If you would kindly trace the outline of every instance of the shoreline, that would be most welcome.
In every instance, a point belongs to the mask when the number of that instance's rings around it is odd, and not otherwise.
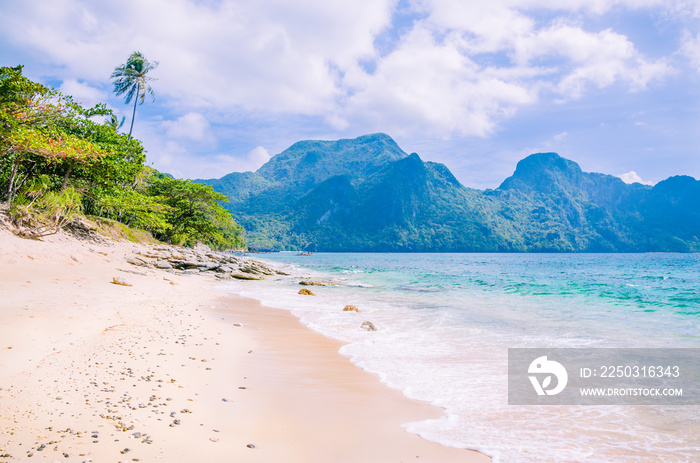
[[[266,307],[255,301],[211,288],[220,282],[212,277],[175,275],[152,269],[136,272],[125,261],[134,248],[146,249],[150,247],[128,243],[96,244],[57,234],[43,242],[23,240],[0,229],[0,291],[4,296],[0,311],[0,453],[0,461],[48,460],[75,461],[227,461],[238,458],[248,461],[396,461],[487,462],[491,459],[477,452],[444,447],[403,430],[400,424],[442,416],[441,408],[409,399],[359,368],[337,350],[344,344],[310,330],[288,311]],[[134,286],[112,285],[112,277],[122,278]]]

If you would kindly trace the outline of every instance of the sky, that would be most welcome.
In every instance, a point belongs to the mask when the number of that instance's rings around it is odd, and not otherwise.
[[[673,175],[690,175],[700,180],[700,0],[119,0],[0,0],[0,66],[24,65],[24,75],[75,97],[86,107],[103,101],[126,121],[122,130],[128,132],[132,107],[114,95],[110,74],[136,50],[160,65],[152,72],[155,97],[137,107],[133,136],[143,141],[149,165],[180,178],[217,178],[234,171],[254,170],[295,142],[308,139],[336,140],[382,131],[393,137],[406,153],[417,152],[424,160],[444,163],[466,187],[495,188],[513,172],[518,161],[532,153],[553,151],[580,164],[583,170],[618,175],[626,181],[653,184]]]

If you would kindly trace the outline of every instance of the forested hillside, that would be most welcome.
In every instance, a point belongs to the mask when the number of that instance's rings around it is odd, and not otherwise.
[[[583,172],[577,164],[554,153],[533,154],[519,162],[514,173],[496,189],[481,191],[462,186],[445,165],[423,161],[416,153],[407,155],[389,136],[379,133],[351,140],[298,142],[274,157],[256,172],[232,173],[220,179],[200,180],[232,199],[226,206],[248,232],[248,242],[251,247],[270,250],[301,249],[324,251],[497,252],[605,252],[700,251],[700,182],[687,176],[672,177],[652,187],[639,184],[627,184],[612,175]]]

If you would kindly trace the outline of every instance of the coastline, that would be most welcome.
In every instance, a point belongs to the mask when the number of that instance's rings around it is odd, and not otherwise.
[[[41,242],[20,239],[0,229],[0,291],[4,297],[0,310],[0,456],[0,461],[44,460],[79,461],[227,461],[238,458],[247,461],[436,461],[487,462],[491,459],[476,452],[445,447],[404,431],[402,423],[440,417],[440,408],[405,398],[353,364],[338,352],[341,343],[310,330],[288,311],[264,307],[257,302],[211,288],[220,283],[212,277],[175,275],[154,269],[136,272],[124,260],[134,249],[147,247],[128,243],[97,244],[58,234]],[[111,284],[114,277],[125,279],[133,286]]]

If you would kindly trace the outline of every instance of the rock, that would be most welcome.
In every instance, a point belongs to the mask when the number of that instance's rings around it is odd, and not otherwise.
[[[154,263],[154,266],[159,269],[172,269],[173,267],[171,263],[165,260],[161,260]]]
[[[252,273],[254,274],[261,273],[261,272],[257,270],[254,266],[250,265],[240,266],[240,271],[247,273]]]
[[[303,295],[315,296],[315,294],[313,292],[306,288],[303,288],[299,290],[298,294]]]
[[[198,268],[203,271],[209,271],[218,269],[220,266],[220,264],[215,262],[203,262]]]
[[[115,284],[125,286],[133,286],[133,285],[120,277],[113,277],[112,283]]]
[[[191,269],[201,267],[202,267],[204,263],[199,261],[189,260],[186,261],[181,263],[182,268]]]
[[[300,285],[311,286],[328,286],[328,284],[322,282],[310,280],[303,280],[299,282]]]
[[[142,259],[135,257],[126,257],[125,259],[127,263],[128,263],[135,266],[147,267],[148,263]]]
[[[253,444],[247,444],[247,448],[254,449],[255,447],[255,445]]]
[[[67,232],[80,239],[90,240],[98,242],[105,242],[105,240],[102,236],[98,234],[94,226],[81,218],[75,218],[63,227]]]
[[[194,245],[193,249],[196,251],[200,251],[211,252],[211,248],[207,245],[200,242],[198,242]]]
[[[370,321],[366,321],[362,323],[361,328],[367,331],[377,331],[377,330],[374,324]]]
[[[138,254],[142,255],[142,256],[153,259],[168,259],[172,256],[170,252],[166,252],[156,251],[149,250],[149,251],[142,252],[138,252]]]
[[[230,275],[234,278],[244,280],[262,280],[265,278],[263,277],[259,277],[248,274],[247,274],[234,273]]]
[[[137,275],[146,276],[147,274],[143,272],[140,272],[132,270],[120,269],[119,268],[116,270],[126,273],[135,274]]]
[[[267,267],[260,264],[256,264],[251,266],[255,271],[255,272],[260,273],[267,275],[274,275],[274,272],[272,271]]]
[[[216,272],[225,273],[233,273],[238,271],[238,267],[231,266],[230,264],[224,264],[215,269]]]
[[[356,306],[352,305],[346,305],[343,309],[343,311],[349,311],[360,312],[360,311]]]

